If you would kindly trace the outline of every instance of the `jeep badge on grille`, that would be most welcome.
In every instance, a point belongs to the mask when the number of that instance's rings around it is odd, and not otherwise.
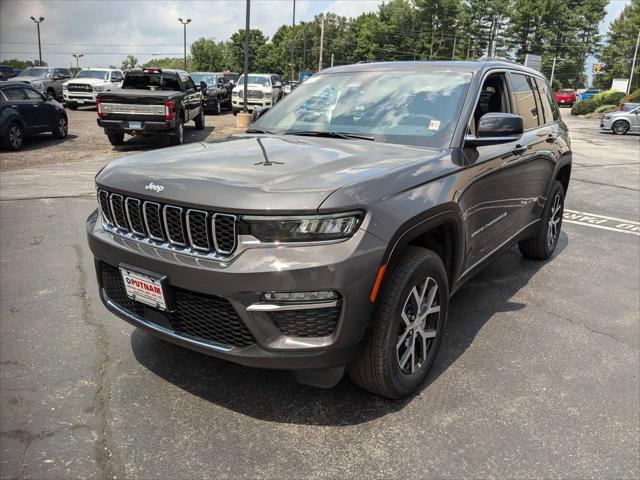
[[[164,190],[164,186],[160,185],[157,185],[152,182],[149,183],[149,184],[145,186],[145,189],[148,190],[152,190],[158,193],[159,193]]]

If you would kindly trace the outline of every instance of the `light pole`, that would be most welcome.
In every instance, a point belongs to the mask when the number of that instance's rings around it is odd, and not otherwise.
[[[30,18],[36,23],[37,27],[38,42],[39,54],[39,66],[42,66],[42,58],[41,47],[40,28],[40,23],[41,23],[46,19],[42,16],[37,19],[35,17],[31,16]]]
[[[72,55],[76,60],[76,68],[79,69],[79,58],[84,56],[84,54],[72,54]]]
[[[250,0],[246,0],[246,24],[245,31],[244,54],[244,73],[243,96],[243,111],[245,114],[248,113],[247,101],[248,89],[249,60],[249,53],[250,31]]]
[[[187,63],[186,44],[186,27],[191,21],[191,19],[189,19],[183,20],[182,18],[178,18],[178,19],[182,24],[184,28],[184,69],[186,72],[187,68]]]
[[[296,0],[293,0],[293,17],[292,21],[291,42],[291,82],[295,81],[294,80],[294,69],[295,71],[294,62],[294,45],[295,39],[294,35],[295,27],[295,14]]]
[[[630,75],[627,87],[627,91],[626,92],[628,96],[630,94],[633,79],[635,66],[638,52],[638,49],[640,45],[640,29],[638,32],[634,55],[632,63]]]

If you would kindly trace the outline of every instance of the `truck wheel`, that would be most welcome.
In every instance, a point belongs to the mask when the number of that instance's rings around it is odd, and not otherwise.
[[[555,249],[560,235],[562,223],[562,218],[564,206],[564,190],[562,185],[559,181],[555,181],[552,187],[550,196],[548,198],[543,219],[543,223],[538,233],[534,236],[519,242],[518,246],[522,254],[527,258],[542,260],[548,259],[553,253]]]
[[[17,151],[22,147],[24,136],[23,129],[21,125],[16,122],[12,122],[9,126],[6,131],[1,143],[4,148],[11,150]]]
[[[113,133],[109,133],[107,134],[109,141],[112,145],[117,146],[122,144],[124,140],[124,133],[122,132],[117,132]]]
[[[449,294],[447,276],[443,262],[437,254],[424,248],[411,246],[406,251],[385,283],[384,290],[379,293],[380,298],[365,349],[348,370],[349,376],[358,386],[375,394],[392,399],[399,399],[416,392],[425,379],[434,362],[443,338],[447,316]]]
[[[181,145],[184,140],[184,123],[181,117],[178,118],[177,126],[174,133],[170,138],[170,145]]]
[[[52,133],[55,139],[63,139],[67,137],[68,131],[68,120],[66,114],[60,113],[52,130]]]
[[[202,107],[199,114],[194,118],[195,126],[196,130],[203,130],[205,127],[205,120],[204,107]]]
[[[629,129],[629,125],[627,122],[623,121],[619,120],[621,121],[616,121],[612,126],[612,130],[615,134],[622,135],[626,134],[627,133]]]

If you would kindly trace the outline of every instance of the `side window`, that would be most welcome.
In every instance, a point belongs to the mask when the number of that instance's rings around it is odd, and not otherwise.
[[[485,113],[496,112],[511,113],[511,109],[509,103],[504,73],[495,73],[490,75],[484,80],[479,97],[469,129],[471,134],[475,134],[480,119]]]
[[[536,89],[533,78],[523,74],[511,73],[512,92],[515,108],[518,115],[522,116],[525,130],[537,127],[542,123],[539,116],[541,114],[535,93]]]
[[[24,89],[26,95],[29,100],[40,101],[44,100],[43,99],[42,95],[35,91],[28,88]]]
[[[195,84],[191,78],[192,77],[186,76],[180,78],[182,79],[184,85],[187,90],[194,90],[195,88]]]
[[[5,95],[9,101],[18,101],[27,100],[28,98],[27,96],[24,88],[12,88],[8,89],[4,90]]]
[[[540,79],[536,79],[536,80],[542,101],[542,105],[545,112],[545,116],[547,123],[554,121],[560,120],[560,113],[557,104],[549,86],[548,83]],[[550,111],[550,114],[547,113],[547,107]]]
[[[65,78],[71,78],[71,72],[67,69],[60,69],[60,71],[61,75]]]

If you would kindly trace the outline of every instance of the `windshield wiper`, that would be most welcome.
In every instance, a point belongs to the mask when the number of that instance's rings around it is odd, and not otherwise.
[[[245,133],[249,133],[268,134],[274,134],[274,132],[268,130],[257,128],[251,128],[247,130],[246,129]]]
[[[332,138],[351,139],[361,139],[371,141],[375,141],[374,137],[355,134],[342,132],[328,131],[311,131],[295,130],[284,133],[287,135],[295,135],[312,136]]]

